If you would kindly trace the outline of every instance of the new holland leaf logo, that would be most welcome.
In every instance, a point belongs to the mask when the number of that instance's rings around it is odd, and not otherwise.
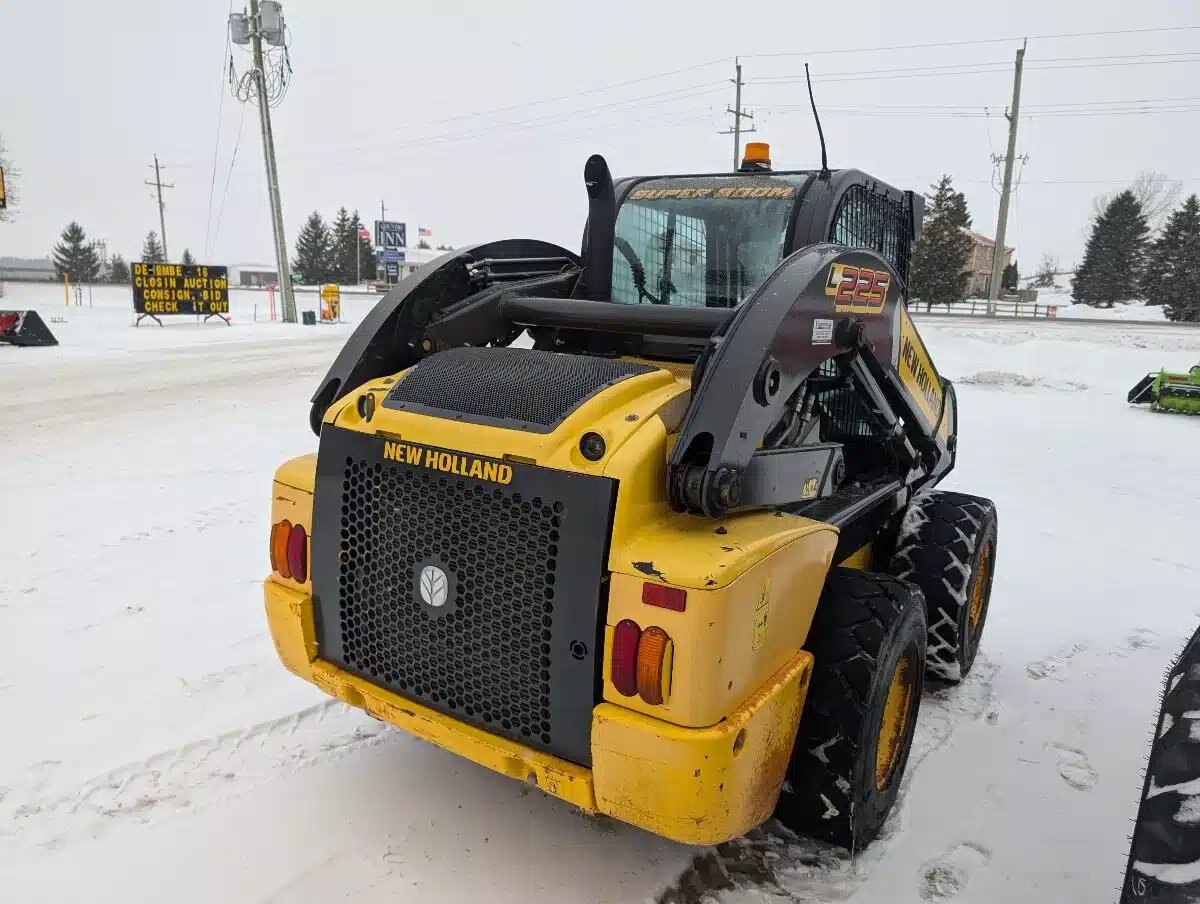
[[[448,595],[448,583],[446,573],[435,565],[427,565],[421,571],[419,581],[419,588],[421,596],[425,603],[436,608],[440,608],[446,604]]]

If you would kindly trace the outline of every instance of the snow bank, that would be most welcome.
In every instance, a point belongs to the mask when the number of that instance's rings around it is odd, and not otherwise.
[[[1119,302],[1110,308],[1095,307],[1083,304],[1066,303],[1059,307],[1058,314],[1059,318],[1073,319],[1125,320],[1167,322],[1163,306],[1147,304],[1143,301],[1131,301],[1129,302]]]

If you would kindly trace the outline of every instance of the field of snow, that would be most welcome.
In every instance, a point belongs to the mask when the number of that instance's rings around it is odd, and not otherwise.
[[[711,852],[684,848],[607,820],[588,819],[543,794],[416,741],[335,702],[283,671],[266,634],[259,583],[266,572],[270,477],[278,461],[316,448],[307,426],[308,398],[352,326],[287,326],[252,320],[264,293],[234,292],[234,327],[179,318],[132,330],[127,289],[94,290],[93,307],[63,307],[61,289],[10,284],[2,307],[37,307],[63,344],[51,349],[0,348],[0,726],[0,901],[154,902],[509,901],[599,902],[714,899],[730,904],[779,900],[867,904],[1114,901],[1121,877],[1163,670],[1200,618],[1194,545],[1200,420],[1128,407],[1124,394],[1139,377],[1164,365],[1183,370],[1200,358],[1200,331],[1176,327],[920,319],[920,328],[940,369],[958,383],[961,423],[958,467],[944,486],[995,498],[1000,512],[999,560],[989,620],[976,670],[962,686],[927,692],[903,796],[880,841],[856,857],[769,829]],[[374,298],[344,298],[346,317],[360,318]]]

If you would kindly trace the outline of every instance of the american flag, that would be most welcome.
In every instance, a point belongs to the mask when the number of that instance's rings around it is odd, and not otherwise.
[[[430,229],[423,227],[419,227],[418,233],[420,237],[431,237],[432,233]]]

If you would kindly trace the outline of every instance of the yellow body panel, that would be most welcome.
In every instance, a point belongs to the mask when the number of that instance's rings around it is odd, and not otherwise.
[[[794,740],[811,673],[812,656],[801,650],[752,696],[718,725],[703,729],[682,728],[605,702],[594,708],[592,732],[593,766],[590,770],[470,726],[316,659],[311,598],[270,577],[263,585],[269,627],[281,660],[289,670],[329,694],[391,725],[491,769],[537,787],[588,812],[606,814],[677,841],[696,844],[716,843],[737,837],[767,819],[775,806]]]
[[[872,542],[861,547],[838,564],[842,567],[863,570],[873,570],[874,550]]]
[[[606,632],[606,649],[610,649],[611,631],[621,619],[631,619],[644,629],[653,625],[663,628],[674,642],[674,668],[671,697],[661,705],[650,705],[640,698],[621,695],[611,681],[610,658],[604,657],[604,700],[684,726],[701,727],[715,724],[755,693],[805,642],[838,536],[835,529],[809,521],[791,534],[790,542],[765,557],[755,557],[748,566],[748,552],[725,553],[700,543],[688,558],[681,551],[668,552],[673,537],[668,530],[655,534],[648,550],[662,552],[669,583],[688,587],[685,612],[678,612],[642,603],[642,585],[653,577],[615,573],[611,577]],[[683,575],[688,567],[720,570],[722,556],[741,571],[735,580],[706,589],[692,589],[689,582],[673,580],[672,565]],[[750,549],[771,547],[765,537],[751,535]],[[737,536],[734,519],[729,520],[730,533],[712,537],[719,542]],[[690,548],[682,535],[674,541],[683,552]],[[712,536],[713,522],[707,522],[707,533]],[[778,523],[781,519],[766,515],[764,519]]]
[[[906,307],[902,304],[899,309],[900,331],[899,338],[900,346],[898,371],[902,381],[931,428],[938,424],[942,406],[944,393],[939,376]],[[943,418],[939,428],[939,435],[944,442],[948,437],[949,429],[948,418]]]
[[[605,475],[615,454],[658,410],[680,394],[688,392],[689,385],[663,369],[625,379],[586,400],[552,432],[540,433],[451,420],[377,406],[369,423],[358,414],[356,398],[370,391],[380,404],[396,380],[390,377],[371,382],[335,403],[326,413],[325,423],[401,441],[459,451],[483,458],[518,460],[524,463],[593,475]],[[579,451],[579,440],[585,432],[597,432],[605,441],[607,453],[599,462],[588,461]]]
[[[315,481],[316,455],[310,454],[287,461],[277,469],[273,486],[271,510],[271,520],[272,526],[284,520],[303,526],[308,537],[309,552],[308,558],[311,563],[311,544],[313,497]],[[302,584],[275,574],[274,579],[282,582],[287,586],[297,589],[307,590],[311,588],[311,567],[308,579]]]
[[[600,811],[673,840],[694,844],[714,844],[736,837],[769,818],[774,810],[792,750],[812,668],[812,656],[802,650],[789,659],[754,695],[717,725],[703,729],[682,728],[605,702],[594,710],[592,734],[593,770],[597,804]]]

